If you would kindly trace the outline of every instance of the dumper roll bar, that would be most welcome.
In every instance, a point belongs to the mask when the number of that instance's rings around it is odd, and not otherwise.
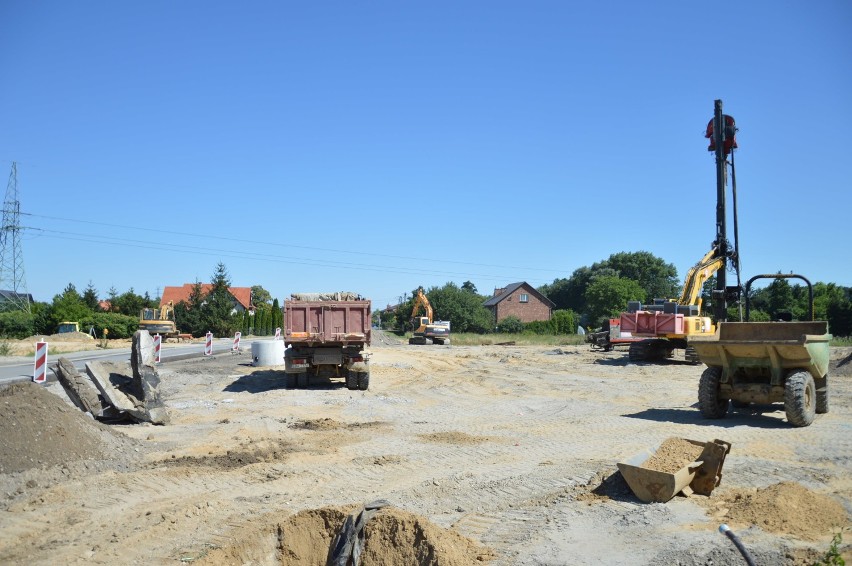
[[[811,283],[808,279],[801,275],[795,274],[763,274],[752,277],[746,282],[745,289],[745,321],[748,322],[750,318],[750,289],[751,285],[755,280],[764,278],[773,279],[782,279],[797,278],[802,280],[807,284],[809,293],[809,300],[808,304],[809,312],[809,316],[808,320],[814,321],[814,301],[813,288]]]

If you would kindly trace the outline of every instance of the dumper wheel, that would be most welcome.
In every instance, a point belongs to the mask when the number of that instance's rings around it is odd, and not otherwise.
[[[788,422],[792,425],[798,427],[809,426],[815,418],[816,406],[816,394],[814,380],[809,371],[795,371],[787,377],[785,385],[785,410]]]
[[[345,381],[347,389],[352,390],[358,390],[358,372],[354,370],[348,370],[347,372]]]
[[[366,391],[369,386],[369,379],[370,375],[369,372],[358,372],[357,385],[358,390]]]
[[[829,395],[828,376],[826,376],[820,380],[815,380],[816,390],[816,414],[824,414],[829,412]]]
[[[722,374],[722,367],[708,367],[702,374],[699,382],[698,401],[699,410],[705,418],[718,419],[723,417],[728,413],[729,399],[721,397],[720,390],[720,382]]]

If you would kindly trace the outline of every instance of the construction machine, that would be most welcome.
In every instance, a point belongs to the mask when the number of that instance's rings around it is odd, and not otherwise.
[[[629,301],[627,311],[620,315],[620,338],[631,338],[629,349],[629,361],[655,361],[672,357],[674,349],[685,349],[685,360],[696,364],[700,362],[697,352],[687,343],[692,337],[713,335],[717,329],[710,318],[701,315],[703,285],[711,276],[716,275],[716,285],[711,294],[716,323],[727,320],[727,303],[739,300],[741,289],[739,282],[739,255],[736,198],[736,181],[733,155],[737,145],[735,135],[737,129],[733,117],[722,114],[722,100],[716,100],[714,118],[709,122],[705,136],[710,139],[709,151],[714,151],[716,158],[717,199],[716,214],[716,237],[708,253],[688,271],[680,297],[675,300],[654,299],[654,304],[642,306],[638,301]],[[728,164],[731,170],[733,199],[734,247],[728,242],[726,230],[727,222],[726,195]],[[737,275],[737,286],[726,286],[726,269],[729,261]]]
[[[140,311],[139,322],[139,330],[147,330],[152,335],[159,334],[167,338],[177,338],[180,336],[178,332],[174,318],[174,309],[173,302],[169,301],[167,304],[158,309],[154,308],[144,308]]]
[[[441,345],[450,344],[450,321],[433,321],[433,310],[431,305],[422,288],[419,288],[415,297],[414,307],[412,312],[411,325],[413,331],[413,335],[409,340],[409,344],[416,345],[422,345],[439,344]],[[424,315],[417,315],[422,307]]]

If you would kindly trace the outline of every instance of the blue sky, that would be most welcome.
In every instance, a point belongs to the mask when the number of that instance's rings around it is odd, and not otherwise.
[[[621,251],[649,251],[678,267],[679,277],[706,252],[715,236],[715,165],[703,134],[717,98],[740,127],[736,157],[743,277],[780,270],[852,287],[850,236],[852,172],[852,5],[844,1],[731,3],[721,7],[689,2],[196,2],[74,2],[0,1],[0,174],[5,181],[16,161],[26,282],[37,300],[49,301],[70,282],[82,290],[91,281],[103,297],[111,287],[155,295],[164,286],[209,280],[218,262],[224,262],[235,286],[261,285],[281,300],[293,292],[344,290],[359,291],[381,307],[417,287],[471,280],[483,294],[520,279],[539,286]]]

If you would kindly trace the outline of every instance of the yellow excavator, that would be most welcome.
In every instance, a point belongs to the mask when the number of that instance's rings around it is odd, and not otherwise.
[[[174,317],[174,306],[171,300],[168,304],[164,305],[159,309],[151,308],[144,308],[140,311],[139,322],[139,330],[148,330],[151,335],[159,334],[167,338],[174,338],[179,336]]]
[[[697,353],[686,344],[689,337],[715,334],[715,326],[709,317],[701,316],[702,299],[701,295],[704,283],[719,270],[725,268],[726,260],[715,246],[696,264],[688,270],[680,296],[675,300],[655,300],[653,305],[642,305],[637,301],[629,301],[627,312],[622,313],[620,319],[620,338],[631,338],[629,345],[629,359],[634,362],[655,360],[672,357],[674,349],[685,349],[685,360],[694,363],[699,363]]]
[[[412,312],[411,325],[413,331],[413,335],[409,340],[409,344],[414,345],[428,345],[435,344],[446,345],[450,344],[450,321],[433,321],[433,310],[422,288],[419,288],[415,297],[414,307]],[[422,307],[425,315],[417,315]]]

